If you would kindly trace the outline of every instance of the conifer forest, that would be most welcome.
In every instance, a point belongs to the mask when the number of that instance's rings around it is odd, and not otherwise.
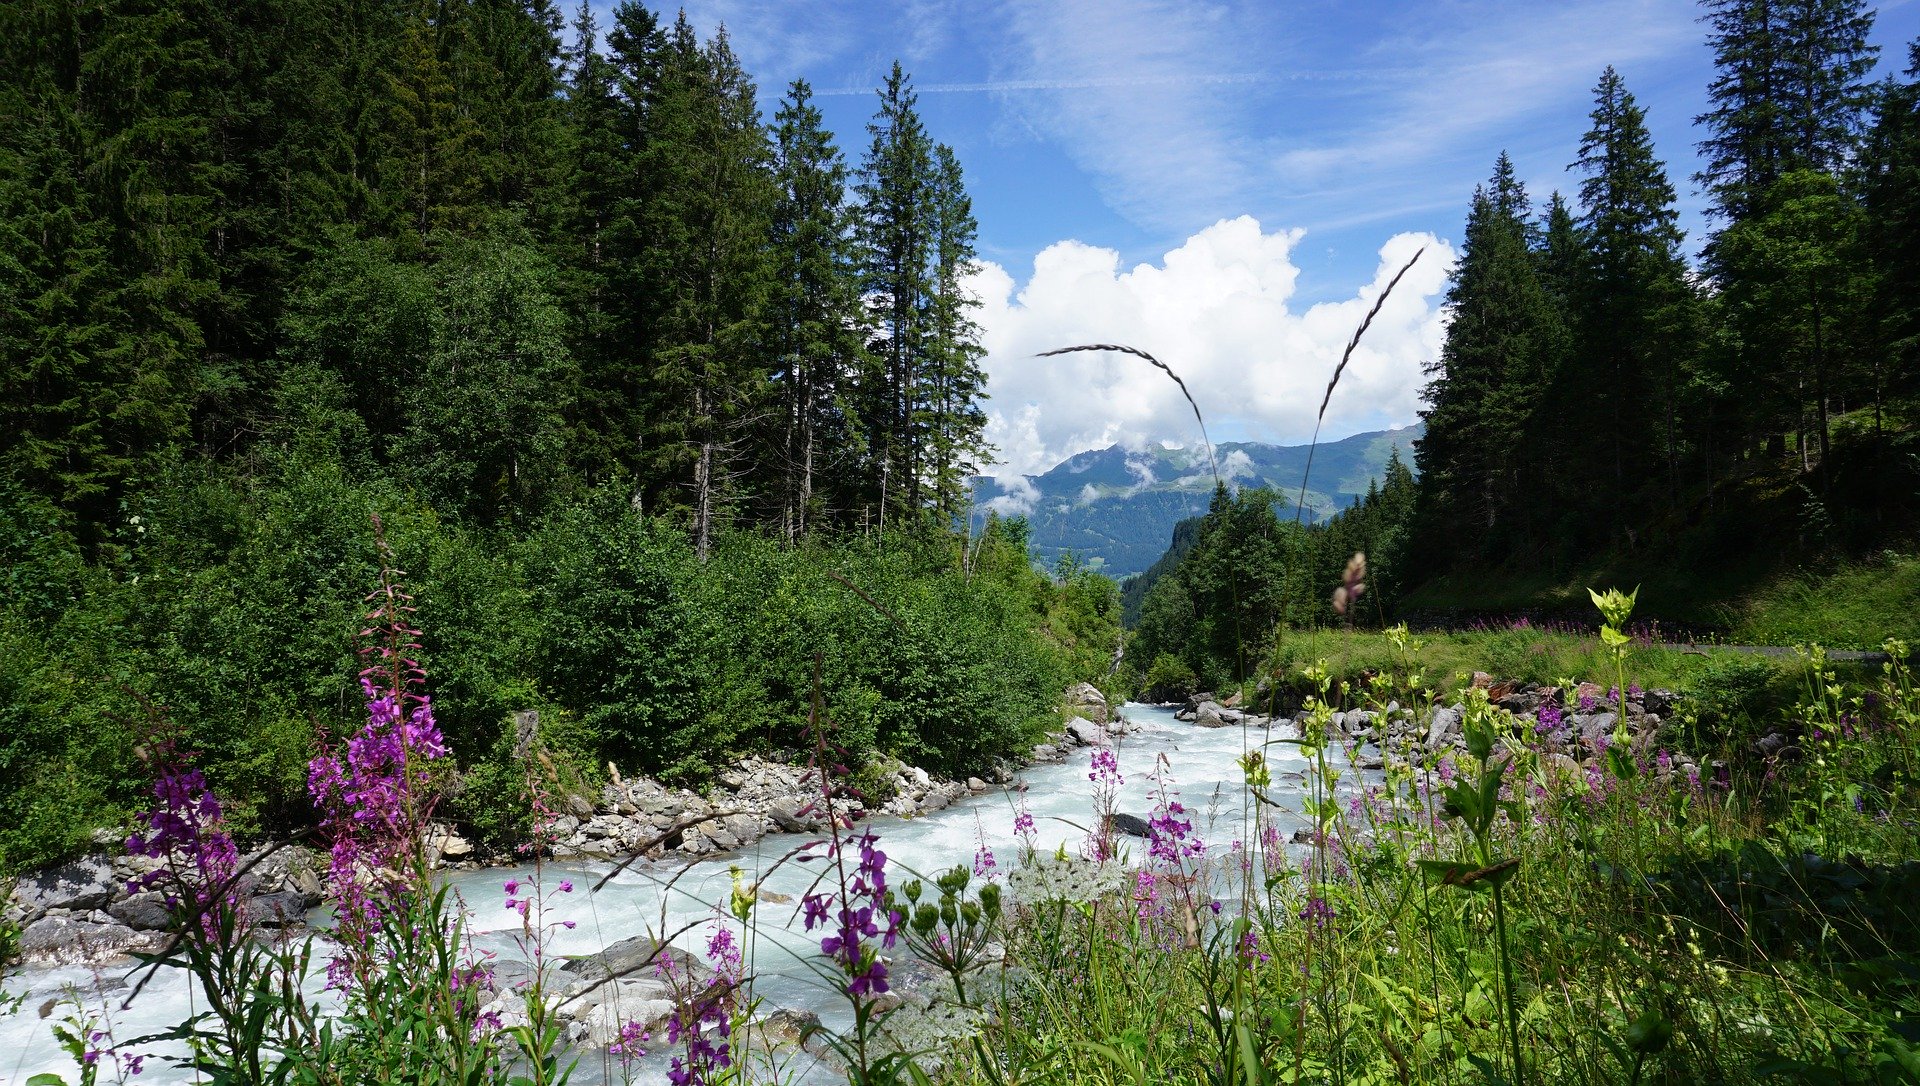
[[[1198,348],[1097,333],[1009,359],[1008,313],[1038,322],[1041,269],[1003,301],[980,285],[1008,251],[968,191],[1045,122],[960,140],[922,95],[1280,93],[1289,73],[1104,73],[915,84],[932,32],[869,60],[875,86],[762,85],[748,66],[776,8],[678,11],[629,0],[8,0],[0,6],[0,1084],[859,1086],[1920,1083],[1920,40],[1888,45],[1889,14],[1864,0],[1705,0],[1691,8],[1704,104],[1684,146],[1657,145],[1631,47],[1593,73],[1585,129],[1515,130],[1444,228],[1366,287],[1314,392],[1298,490],[1241,483],[1207,434],[1251,432],[1188,366]],[[1039,441],[1036,405],[997,399],[1010,371],[1097,354],[1174,405],[1195,431],[1131,436],[1061,463],[1041,528],[1098,541],[1077,505],[1146,492],[1175,526],[1157,563],[1119,582],[1070,545],[1036,554],[1008,441]],[[1433,348],[1404,374],[1405,414],[1373,436],[1328,404],[1368,393],[1414,268],[1432,272]],[[1092,51],[1135,29],[1118,4],[1083,28]],[[1115,247],[1111,280],[1172,280],[1177,258],[1125,270]],[[1179,32],[1248,15],[1176,4]],[[1015,164],[1034,193],[1065,182],[1040,156]],[[1527,163],[1545,141],[1565,151],[1555,185]],[[1333,481],[1326,445],[1352,438]]]

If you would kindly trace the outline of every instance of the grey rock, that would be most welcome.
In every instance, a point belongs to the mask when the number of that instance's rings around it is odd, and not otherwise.
[[[788,1009],[780,1009],[760,1020],[757,1032],[775,1045],[796,1048],[800,1047],[817,1031],[822,1028],[819,1017],[811,1011]]]
[[[722,819],[720,824],[724,831],[734,838],[742,845],[750,844],[760,839],[765,834],[765,822],[761,816],[750,814],[735,814]]]
[[[556,1008],[557,1017],[571,1023],[567,1036],[575,1042],[603,1048],[619,1037],[622,1027],[631,1021],[644,1030],[656,1031],[675,1010],[675,991],[667,980],[646,969],[635,975],[604,984],[580,982],[568,986]]]
[[[136,931],[169,931],[173,925],[173,913],[166,905],[161,894],[153,892],[145,892],[115,903],[108,908],[107,913],[115,920]]]
[[[21,877],[13,893],[30,912],[57,909],[88,909],[105,906],[125,892],[124,884],[115,877],[111,863],[105,856],[91,855],[58,867]]]
[[[1085,717],[1100,725],[1106,723],[1111,719],[1110,708],[1104,694],[1091,684],[1083,682],[1067,689],[1066,700],[1078,715]]]
[[[1425,742],[1429,748],[1437,749],[1446,743],[1450,735],[1459,731],[1463,714],[1458,708],[1446,707],[1439,707],[1434,710],[1429,722]]]
[[[1124,813],[1115,813],[1108,819],[1108,825],[1114,832],[1142,838],[1150,838],[1152,834],[1150,824],[1137,816]]]
[[[1216,702],[1208,701],[1203,703],[1197,708],[1193,723],[1200,727],[1214,728],[1238,726],[1244,722],[1245,714],[1238,710],[1225,708]]]
[[[289,927],[304,924],[307,912],[307,903],[304,895],[296,891],[283,891],[253,898],[248,903],[249,911],[256,921],[266,927]]]
[[[1600,712],[1598,713],[1575,714],[1571,719],[1573,730],[1590,746],[1597,744],[1601,739],[1610,737],[1614,730],[1617,714],[1613,712]]]
[[[974,793],[982,793],[988,790],[988,785],[984,781],[977,777],[969,777],[966,783],[968,790]]]
[[[1083,746],[1105,746],[1111,743],[1105,728],[1099,724],[1084,717],[1075,717],[1066,724],[1066,732]]]
[[[951,801],[949,796],[944,792],[936,790],[927,794],[920,802],[920,806],[923,813],[942,810],[949,806]]]
[[[103,960],[150,943],[131,928],[119,923],[99,923],[67,917],[47,916],[31,924],[20,934],[19,951],[23,961],[47,964],[73,964]]]
[[[567,808],[574,815],[581,818],[591,818],[595,812],[593,806],[586,798],[577,795],[568,796]]]
[[[805,833],[811,828],[813,821],[811,812],[804,816],[800,813],[806,805],[803,801],[792,799],[775,800],[769,805],[768,814],[780,830],[792,833]]]
[[[559,967],[569,980],[593,984],[611,977],[655,978],[664,960],[676,976],[703,986],[713,973],[701,960],[685,951],[670,945],[662,947],[650,936],[642,934],[612,944],[595,954],[571,958]],[[571,985],[567,990],[569,995],[575,994]]]

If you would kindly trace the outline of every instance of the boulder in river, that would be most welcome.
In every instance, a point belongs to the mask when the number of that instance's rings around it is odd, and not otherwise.
[[[123,888],[107,856],[90,855],[66,864],[22,877],[14,889],[14,896],[32,914],[37,915],[53,909],[83,910],[103,907],[122,894]]]
[[[678,976],[703,984],[712,974],[711,969],[698,958],[674,946],[662,946],[650,935],[642,934],[611,944],[597,953],[570,958],[560,968],[570,979],[591,983],[602,981],[610,977],[655,976],[663,959]]]
[[[1137,816],[1124,813],[1113,813],[1108,820],[1109,829],[1119,833],[1142,838],[1150,838],[1152,834],[1150,824]]]
[[[1083,717],[1076,716],[1067,723],[1066,732],[1076,741],[1082,745],[1099,747],[1109,745],[1110,741],[1106,728],[1101,724]]]
[[[1096,687],[1089,683],[1083,682],[1067,689],[1066,700],[1069,707],[1076,715],[1086,718],[1097,724],[1106,724],[1112,721],[1110,707],[1104,694]]]
[[[1460,707],[1435,707],[1429,721],[1425,744],[1430,750],[1437,750],[1449,743],[1451,736],[1459,733],[1463,715]]]
[[[42,964],[76,964],[101,961],[119,955],[137,947],[151,947],[158,938],[152,935],[145,936],[118,922],[98,922],[87,919],[48,916],[28,925],[20,935],[19,952],[24,961]]]

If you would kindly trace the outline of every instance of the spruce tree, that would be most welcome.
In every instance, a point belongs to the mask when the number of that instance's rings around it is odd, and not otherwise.
[[[1678,391],[1692,353],[1692,296],[1680,250],[1684,233],[1678,228],[1674,189],[1654,151],[1643,112],[1614,69],[1608,66],[1596,88],[1590,128],[1571,167],[1582,172],[1580,224],[1588,249],[1579,297],[1577,344],[1568,362],[1578,370],[1570,386],[1593,429],[1591,444],[1599,456],[1571,469],[1595,494],[1623,496],[1598,510],[1609,518],[1618,537],[1632,543],[1653,495],[1677,490],[1680,452]]]
[[[637,125],[636,106],[623,96],[621,73],[614,60],[601,52],[598,26],[591,6],[583,0],[574,19],[574,44],[569,54],[563,120],[562,184],[555,242],[561,295],[570,314],[572,348],[583,378],[571,412],[577,470],[591,483],[604,482],[632,471],[635,440],[640,429],[639,369],[634,358],[630,295],[619,286],[632,235],[630,215],[637,182],[635,148],[629,138]],[[651,15],[629,5],[620,15],[643,18],[651,29]]]
[[[1708,16],[1718,73],[1708,89],[1712,108],[1694,120],[1709,132],[1699,146],[1707,165],[1695,178],[1714,199],[1714,212],[1733,223],[1765,212],[1765,195],[1784,174],[1798,168],[1834,173],[1848,162],[1870,98],[1864,79],[1871,70],[1877,50],[1867,41],[1873,19],[1863,0],[1707,0]]]
[[[935,148],[932,202],[932,290],[927,318],[928,343],[920,411],[928,420],[924,428],[926,482],[934,507],[944,523],[957,516],[980,460],[992,450],[984,443],[985,414],[979,405],[984,396],[985,375],[979,364],[985,350],[979,345],[979,328],[970,315],[979,302],[962,287],[962,278],[974,267],[977,227],[965,189],[961,167],[952,149],[942,143]]]
[[[1906,82],[1889,80],[1881,89],[1875,122],[1861,156],[1859,185],[1866,214],[1863,241],[1875,276],[1869,321],[1875,348],[1870,352],[1876,433],[1885,430],[1883,403],[1892,398],[1911,406],[1920,403],[1920,38],[1910,44]]]
[[[1530,211],[1526,195],[1503,152],[1488,185],[1477,187],[1447,301],[1451,315],[1447,339],[1426,390],[1425,433],[1415,445],[1421,472],[1428,481],[1430,531],[1449,540],[1449,547],[1490,559],[1500,557],[1524,528],[1510,523],[1512,510],[1528,508],[1532,496],[1522,490],[1538,473],[1528,469],[1538,444],[1530,441],[1541,396],[1547,386],[1558,347],[1558,318],[1528,243]]]
[[[775,268],[769,315],[771,346],[777,352],[780,420],[769,442],[780,470],[777,524],[790,541],[806,535],[820,520],[859,494],[860,435],[853,383],[863,370],[867,317],[861,297],[846,191],[849,170],[826,129],[807,82],[795,80],[775,117],[774,175],[777,192],[771,222]]]
[[[920,497],[921,452],[913,427],[917,379],[925,359],[929,334],[924,321],[935,288],[929,272],[935,231],[931,218],[935,181],[932,146],[915,108],[917,97],[897,60],[880,91],[880,108],[868,126],[871,141],[860,171],[859,235],[864,290],[873,311],[877,333],[871,349],[876,362],[862,378],[859,399],[871,461],[869,523],[884,533],[888,519],[900,510],[917,508]]]
[[[765,249],[773,200],[766,134],[755,104],[753,86],[737,63],[723,30],[703,48],[683,14],[667,37],[658,89],[647,108],[640,171],[644,184],[639,210],[637,280],[627,288],[643,292],[647,375],[645,473],[656,507],[683,509],[689,515],[696,551],[704,558],[733,494],[734,479],[757,474],[739,471],[746,424],[761,407],[769,385],[763,326],[771,270]]]

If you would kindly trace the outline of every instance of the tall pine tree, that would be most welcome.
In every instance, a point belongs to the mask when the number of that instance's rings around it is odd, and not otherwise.
[[[1591,123],[1572,168],[1582,172],[1580,225],[1588,251],[1578,291],[1576,344],[1569,357],[1574,379],[1566,384],[1591,430],[1591,456],[1569,469],[1591,494],[1622,496],[1596,510],[1608,519],[1616,539],[1632,543],[1656,497],[1673,495],[1678,490],[1681,435],[1679,430],[1680,386],[1693,353],[1692,294],[1683,260],[1674,189],[1654,151],[1643,113],[1616,70],[1608,66],[1596,88]]]
[[[775,118],[774,178],[778,190],[771,218],[775,268],[769,317],[771,344],[778,358],[779,423],[768,436],[780,477],[776,520],[785,538],[798,539],[858,495],[862,465],[853,383],[864,370],[867,315],[861,297],[846,188],[850,171],[825,128],[806,81],[794,81]]]

